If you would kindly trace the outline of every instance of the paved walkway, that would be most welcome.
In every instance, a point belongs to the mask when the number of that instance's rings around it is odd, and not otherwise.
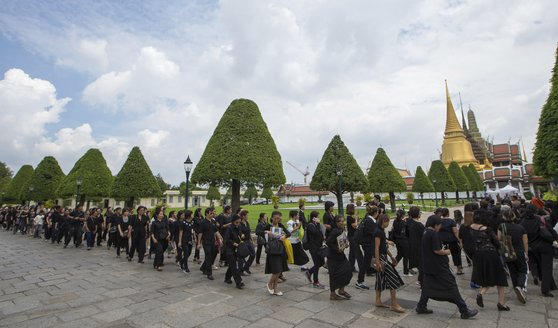
[[[141,264],[115,258],[114,252],[99,247],[89,251],[52,245],[44,241],[0,231],[0,327],[187,327],[266,327],[293,327],[310,328],[349,327],[353,328],[368,327],[382,328],[387,327],[491,327],[558,328],[558,299],[541,298],[538,288],[531,287],[528,294],[529,302],[522,306],[514,297],[508,303],[512,312],[502,313],[496,312],[496,295],[494,290],[485,297],[485,307],[474,320],[460,320],[456,307],[451,304],[432,301],[429,305],[436,313],[418,316],[413,310],[420,293],[414,277],[403,277],[407,285],[397,293],[401,304],[410,310],[405,314],[399,315],[384,309],[376,309],[373,305],[373,291],[359,291],[351,286],[347,291],[353,295],[353,300],[331,302],[328,290],[316,290],[309,285],[297,267],[286,274],[288,281],[282,285],[283,297],[268,295],[265,285],[268,277],[263,274],[263,266],[253,266],[253,276],[245,277],[246,289],[238,290],[223,282],[223,268],[215,272],[216,281],[208,281],[198,270],[198,265],[191,264],[193,274],[186,276],[169,259],[163,272],[153,271],[151,261]],[[465,275],[458,278],[462,294],[469,305],[475,307],[475,292],[468,288],[469,267]],[[324,269],[321,274],[322,283],[329,283]],[[372,286],[375,278],[367,277],[367,283]],[[513,297],[511,290],[508,295]]]

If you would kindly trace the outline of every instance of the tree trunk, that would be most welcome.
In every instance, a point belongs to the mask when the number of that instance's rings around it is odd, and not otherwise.
[[[423,206],[423,208],[425,204],[424,201],[424,197],[422,191],[420,194],[421,200]]]
[[[236,213],[240,206],[240,181],[236,179],[232,179],[232,194],[231,201],[232,213]]]
[[[354,203],[354,192],[351,191],[350,194],[350,202],[353,203]]]
[[[395,196],[394,192],[389,192],[390,202],[390,204],[392,212],[394,212],[396,208],[395,200]]]
[[[343,198],[343,193],[341,192],[337,192],[336,194],[338,205],[338,214],[340,215],[344,215]]]
[[[470,201],[470,193],[471,192],[467,191],[467,200]]]
[[[441,192],[442,207],[443,205],[444,207],[446,203],[445,202],[445,192]]]
[[[456,191],[456,204],[460,203],[459,202],[459,191]]]

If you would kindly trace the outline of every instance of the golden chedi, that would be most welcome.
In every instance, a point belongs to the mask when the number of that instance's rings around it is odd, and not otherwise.
[[[442,161],[447,168],[452,161],[456,161],[461,166],[473,163],[478,170],[479,164],[474,155],[471,143],[467,140],[463,130],[457,118],[449,93],[448,87],[446,82],[447,113],[443,145],[442,146]]]

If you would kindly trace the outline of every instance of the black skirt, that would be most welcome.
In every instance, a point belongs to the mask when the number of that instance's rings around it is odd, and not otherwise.
[[[330,283],[330,289],[331,291],[347,286],[350,282],[352,278],[353,274],[353,269],[349,262],[344,254],[340,253],[336,253],[334,254],[329,254],[328,259],[328,267]]]
[[[302,246],[302,243],[298,242],[300,243],[292,243],[293,254],[294,258],[294,264],[300,266],[307,264],[309,261],[309,259],[307,255]]]
[[[508,286],[507,276],[500,256],[496,250],[478,250],[474,252],[473,263],[473,271],[471,281],[476,284],[483,287],[504,286]]]
[[[437,274],[433,274],[423,273],[423,282],[421,286],[422,290],[422,294],[432,299],[440,301],[451,301],[461,297],[455,278],[449,269],[442,270]]]
[[[278,274],[284,272],[289,271],[286,254],[285,253],[281,255],[266,255],[265,273],[268,274]]]
[[[396,290],[405,284],[396,270],[391,263],[389,263],[385,255],[380,255],[380,260],[383,265],[384,269],[383,271],[376,271],[376,279],[375,290],[380,291],[388,289],[392,289]]]

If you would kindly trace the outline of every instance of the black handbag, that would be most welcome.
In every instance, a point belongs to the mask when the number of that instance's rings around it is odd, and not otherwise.
[[[239,243],[236,252],[237,250],[237,256],[239,257],[244,258],[250,255],[250,253],[247,244],[243,242],[242,242],[240,243]]]
[[[271,255],[282,255],[284,252],[284,247],[283,242],[279,239],[273,239],[269,240],[266,246],[266,254]]]
[[[322,257],[325,258],[329,256],[329,247],[324,245],[322,247],[317,250],[317,254]]]

